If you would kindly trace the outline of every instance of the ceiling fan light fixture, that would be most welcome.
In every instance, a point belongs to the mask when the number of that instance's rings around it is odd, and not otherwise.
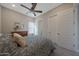
[[[35,9],[37,5],[37,3],[32,3],[32,7],[30,8],[29,8],[26,6],[22,4],[20,6],[25,8],[29,10],[29,11],[33,13],[34,16],[36,16],[36,13],[41,13],[43,12],[39,10],[35,10]]]
[[[14,4],[12,4],[12,7],[16,7],[16,5]]]

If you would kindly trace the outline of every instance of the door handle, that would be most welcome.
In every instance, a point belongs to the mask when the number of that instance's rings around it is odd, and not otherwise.
[[[57,33],[57,35],[60,35],[60,33]]]
[[[50,31],[49,33],[51,33]]]

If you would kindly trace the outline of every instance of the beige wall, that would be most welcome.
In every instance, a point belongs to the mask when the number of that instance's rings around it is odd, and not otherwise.
[[[33,18],[27,16],[16,12],[6,8],[2,7],[2,32],[5,33],[11,33],[9,32],[13,31],[14,25],[15,22],[19,22],[24,25],[23,31],[24,30],[28,30],[28,22],[33,21]]]
[[[0,8],[0,33],[1,31],[1,6]]]

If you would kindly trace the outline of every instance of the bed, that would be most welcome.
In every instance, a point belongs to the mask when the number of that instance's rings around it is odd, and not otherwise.
[[[36,36],[31,36],[23,37],[26,39],[26,43],[29,45],[25,47],[21,47],[19,46],[14,42],[11,40],[14,39],[10,36],[6,36],[8,35],[0,37],[0,56],[50,56],[52,52],[53,53],[54,53],[55,47],[51,40],[43,38]]]

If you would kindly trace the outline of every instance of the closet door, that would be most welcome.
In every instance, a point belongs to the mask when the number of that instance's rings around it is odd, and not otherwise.
[[[74,30],[73,17],[73,9],[69,9],[62,12],[60,12],[58,13],[57,26],[57,39],[58,43],[57,41],[58,45],[71,50],[74,50],[74,43],[73,39],[74,41],[73,37],[74,33],[73,28]]]
[[[51,15],[48,19],[48,37],[51,41],[52,39],[52,42],[56,43],[56,20],[57,16],[56,18],[57,15],[55,14],[53,15]]]

